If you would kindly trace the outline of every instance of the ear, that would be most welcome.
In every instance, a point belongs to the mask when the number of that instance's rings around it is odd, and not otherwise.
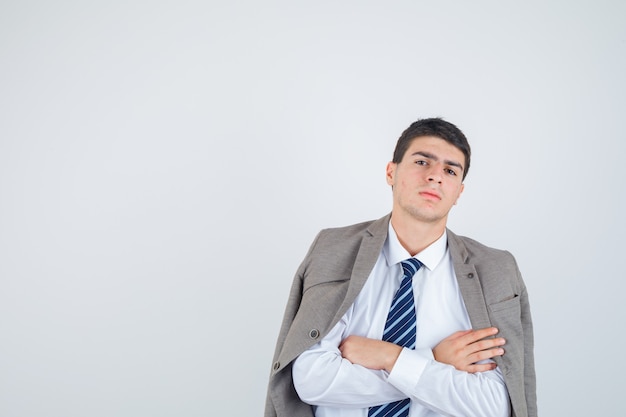
[[[393,162],[389,162],[386,167],[386,180],[387,184],[393,187],[395,178],[395,172],[397,165],[397,164]]]

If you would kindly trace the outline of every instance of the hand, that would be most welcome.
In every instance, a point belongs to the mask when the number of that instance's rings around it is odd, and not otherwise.
[[[433,350],[435,360],[454,366],[458,370],[465,371],[471,373],[482,372],[495,369],[497,364],[493,363],[477,364],[477,362],[503,355],[505,351],[500,347],[505,344],[504,338],[487,338],[498,333],[498,329],[491,327],[478,330],[469,330],[456,332],[441,341]]]
[[[350,361],[351,363],[360,365],[370,369],[379,370],[384,369],[390,373],[403,347],[389,342],[352,335],[342,341],[339,347],[342,357]]]

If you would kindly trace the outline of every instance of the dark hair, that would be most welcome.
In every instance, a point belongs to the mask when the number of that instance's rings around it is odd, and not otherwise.
[[[471,149],[466,137],[461,130],[454,125],[440,118],[429,118],[425,119],[421,119],[411,124],[402,134],[398,140],[394,152],[392,162],[397,163],[401,162],[403,157],[413,140],[419,137],[432,136],[442,139],[459,149],[464,154],[465,158],[464,170],[462,179],[465,179],[470,165]]]

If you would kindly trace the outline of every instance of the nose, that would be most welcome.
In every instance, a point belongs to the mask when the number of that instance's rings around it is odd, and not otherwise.
[[[441,170],[437,165],[439,164],[434,164],[428,172],[427,175],[428,182],[435,182],[439,184],[441,184],[442,180],[442,175]]]

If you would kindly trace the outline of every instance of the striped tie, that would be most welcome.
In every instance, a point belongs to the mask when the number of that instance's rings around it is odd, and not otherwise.
[[[410,258],[401,262],[404,273],[403,279],[398,290],[394,296],[384,329],[382,340],[390,342],[407,348],[414,349],[416,340],[416,316],[414,302],[412,283],[412,277],[422,265],[416,258]],[[408,398],[402,400],[376,406],[370,408],[368,412],[368,417],[405,417],[409,415],[410,399]]]

